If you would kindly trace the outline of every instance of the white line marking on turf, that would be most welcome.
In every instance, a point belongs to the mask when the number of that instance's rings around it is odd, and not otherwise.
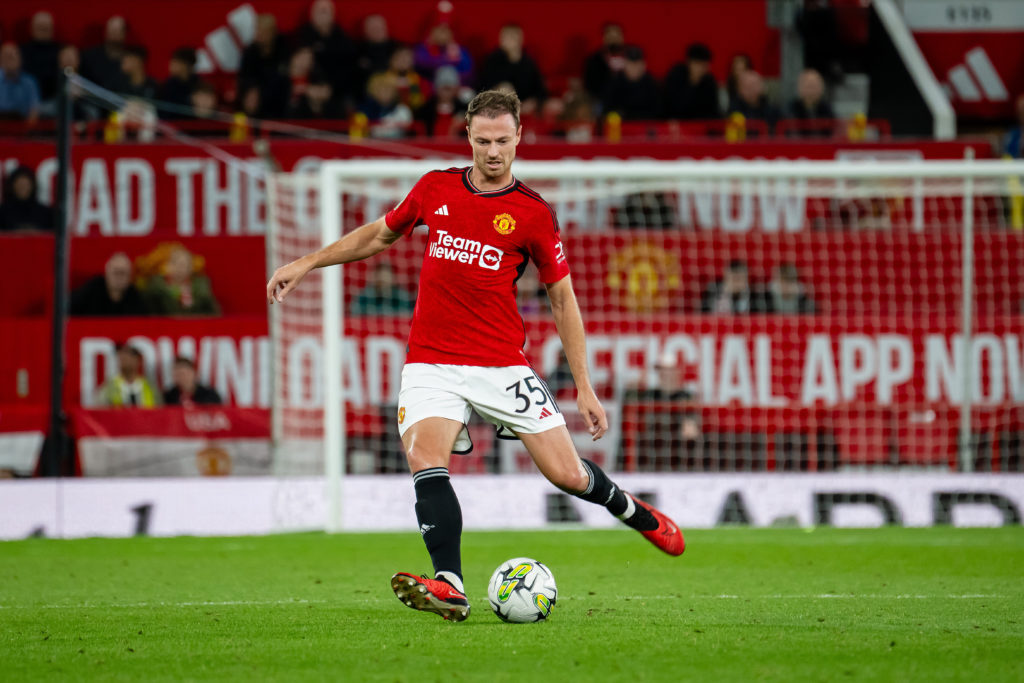
[[[136,608],[159,607],[190,607],[249,606],[267,606],[313,604],[327,603],[327,600],[305,600],[292,599],[288,600],[252,601],[239,600],[233,601],[199,601],[165,602],[108,603],[62,604],[27,605],[0,605],[0,609],[85,609],[108,608]]]
[[[958,594],[936,595],[912,594],[840,594],[825,593],[821,594],[785,594],[751,595],[726,594],[712,595],[700,595],[614,596],[607,596],[612,599],[633,601],[654,600],[711,599],[784,600],[846,599],[986,599],[1006,599],[1010,596],[993,594]],[[568,599],[573,599],[573,596],[564,596]]]

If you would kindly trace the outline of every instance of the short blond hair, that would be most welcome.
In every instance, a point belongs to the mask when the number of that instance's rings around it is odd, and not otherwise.
[[[520,110],[521,104],[517,95],[513,92],[494,90],[489,90],[478,93],[469,104],[466,115],[467,125],[471,125],[474,116],[480,116],[493,119],[505,114],[511,114],[517,129],[520,125]]]

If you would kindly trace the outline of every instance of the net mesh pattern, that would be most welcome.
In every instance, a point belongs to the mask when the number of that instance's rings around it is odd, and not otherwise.
[[[614,426],[604,444],[595,447],[571,418],[569,427],[582,450],[612,469],[631,471],[824,471],[870,467],[957,468],[963,376],[962,348],[965,205],[973,218],[972,343],[967,353],[972,371],[970,467],[977,470],[1020,471],[1024,378],[1022,338],[1024,237],[1020,223],[1021,188],[1017,178],[973,179],[971,204],[965,204],[966,178],[873,177],[869,179],[771,176],[744,180],[685,177],[618,178],[611,163],[607,178],[529,177],[525,181],[555,208],[587,331],[592,379]],[[345,338],[342,344],[351,471],[379,472],[405,469],[396,427],[398,382],[419,270],[430,235],[424,227],[373,260],[344,267]],[[279,311],[274,327],[281,433],[319,438],[314,339],[320,340],[318,283],[308,280]],[[527,355],[570,414],[576,393],[541,286],[531,266],[518,284],[517,298],[527,326]],[[320,244],[314,178],[282,175],[275,178],[271,262],[283,264]],[[384,181],[347,175],[339,185],[345,231],[376,218],[400,201],[418,178],[398,173]],[[519,443],[496,440],[489,425],[473,423],[474,453],[453,460],[452,470],[517,472],[532,467]]]

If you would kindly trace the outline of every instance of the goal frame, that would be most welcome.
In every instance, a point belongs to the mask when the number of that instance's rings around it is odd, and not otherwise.
[[[879,178],[904,178],[911,180],[962,178],[962,224],[963,246],[961,333],[963,337],[961,361],[963,370],[960,412],[959,470],[969,472],[974,467],[970,452],[971,411],[973,407],[971,366],[969,361],[972,323],[973,244],[975,180],[1024,178],[1024,161],[992,159],[976,160],[970,148],[963,160],[665,160],[618,160],[516,161],[514,175],[525,180],[570,177],[577,180],[674,178],[691,181],[776,179],[836,179],[869,180]],[[324,394],[324,457],[328,504],[326,531],[335,532],[342,530],[342,482],[345,475],[346,431],[341,358],[344,329],[343,266],[323,271],[323,306]],[[320,205],[321,237],[325,245],[340,239],[344,231],[358,226],[341,226],[344,213],[343,197],[348,179],[368,180],[407,178],[413,180],[424,174],[455,162],[448,160],[373,159],[325,160],[319,167],[317,182]]]

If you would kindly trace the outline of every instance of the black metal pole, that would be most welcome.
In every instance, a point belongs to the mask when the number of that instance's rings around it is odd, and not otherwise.
[[[69,191],[71,172],[71,127],[72,123],[70,85],[67,73],[60,73],[59,78],[57,124],[57,186],[55,198],[56,214],[54,257],[54,302],[52,320],[51,358],[50,408],[48,435],[41,470],[43,476],[60,476],[66,472],[68,446],[67,421],[63,406],[63,385],[65,370],[65,332],[68,308],[68,286],[69,220],[70,216]]]

